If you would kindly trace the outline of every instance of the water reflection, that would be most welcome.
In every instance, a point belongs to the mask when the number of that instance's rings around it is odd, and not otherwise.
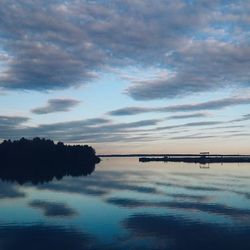
[[[208,169],[201,169],[196,165],[179,163],[175,164],[153,163],[143,167],[134,159],[119,159],[103,160],[92,175],[85,177],[75,177],[67,176],[62,179],[36,185],[0,182],[0,249],[6,250],[27,249],[158,249],[206,249],[250,249],[249,235],[250,231],[250,181],[249,164],[235,165],[214,165]],[[15,242],[11,239],[16,238]]]
[[[71,229],[70,231],[65,228],[57,226],[52,226],[36,225],[26,226],[10,225],[8,226],[2,226],[0,229],[1,249],[6,250],[24,249],[27,250],[34,250],[55,249],[66,250],[70,249],[75,250],[79,250],[92,249],[91,244],[93,240],[88,236],[78,231]]]
[[[63,217],[69,217],[73,216],[77,214],[76,211],[75,211],[66,204],[62,203],[51,202],[47,201],[37,200],[35,200],[29,203],[29,204],[31,207],[40,209],[43,211],[44,215],[50,217],[50,216]]]
[[[125,227],[132,232],[133,237],[152,237],[154,240],[154,249],[176,249],[180,250],[193,249],[202,249],[206,250],[223,249],[250,249],[249,235],[250,231],[250,227],[238,229],[231,226],[224,226],[211,223],[199,223],[179,217],[154,215],[150,214],[137,214],[123,221]]]
[[[182,201],[158,201],[154,202],[142,200],[133,199],[125,198],[110,198],[106,200],[106,201],[112,204],[127,208],[150,207],[170,208],[185,210],[199,211],[209,213],[226,216],[243,217],[250,219],[250,207],[249,209],[245,209],[235,208],[219,204],[209,204],[200,202]]]
[[[10,184],[12,183],[2,182],[0,180],[0,199],[9,198],[7,199],[16,198],[20,198],[25,197],[25,193],[19,190],[16,185]]]
[[[24,162],[26,163],[20,164],[15,163],[15,167],[10,167],[10,165],[6,168],[0,168],[0,179],[4,181],[13,182],[17,182],[18,184],[22,184],[30,182],[35,185],[40,183],[44,183],[53,181],[53,179],[61,180],[64,176],[86,176],[91,174],[95,169],[95,163],[91,162],[87,162],[76,165],[72,165],[68,163],[62,164],[64,163],[56,164],[52,162],[42,166],[35,167],[31,164]],[[29,165],[24,168],[23,169],[22,165]]]

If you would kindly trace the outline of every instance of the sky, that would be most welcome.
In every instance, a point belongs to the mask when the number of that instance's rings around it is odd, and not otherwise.
[[[0,140],[40,137],[44,137],[70,144],[88,144],[93,146],[99,154],[126,153],[198,153],[202,151],[208,151],[212,153],[250,153],[249,141],[250,131],[250,0],[129,0],[67,0],[0,0]]]

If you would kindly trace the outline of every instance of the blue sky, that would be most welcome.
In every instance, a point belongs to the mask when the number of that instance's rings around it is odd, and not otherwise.
[[[77,143],[94,145],[98,153],[148,153],[193,152],[208,151],[216,153],[249,153],[250,93],[250,1],[202,0],[198,1],[176,0],[143,1],[139,0],[116,0],[98,1],[76,0],[62,1],[0,0],[0,140],[39,136],[67,143]]]

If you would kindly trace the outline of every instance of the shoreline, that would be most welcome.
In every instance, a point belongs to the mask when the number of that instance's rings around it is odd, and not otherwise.
[[[172,156],[156,157],[141,157],[139,158],[139,162],[149,162],[153,161],[170,162],[176,162],[195,163],[205,164],[210,163],[250,163],[250,156],[248,155],[204,155],[186,156],[188,155],[182,156],[176,156],[170,155]]]

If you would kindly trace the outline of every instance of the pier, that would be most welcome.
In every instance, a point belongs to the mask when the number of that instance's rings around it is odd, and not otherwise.
[[[141,162],[161,161],[164,162],[177,162],[196,163],[204,164],[211,163],[250,163],[250,155],[233,155],[213,154],[208,154],[201,153],[199,154],[167,154],[161,157],[140,157],[139,160]]]

